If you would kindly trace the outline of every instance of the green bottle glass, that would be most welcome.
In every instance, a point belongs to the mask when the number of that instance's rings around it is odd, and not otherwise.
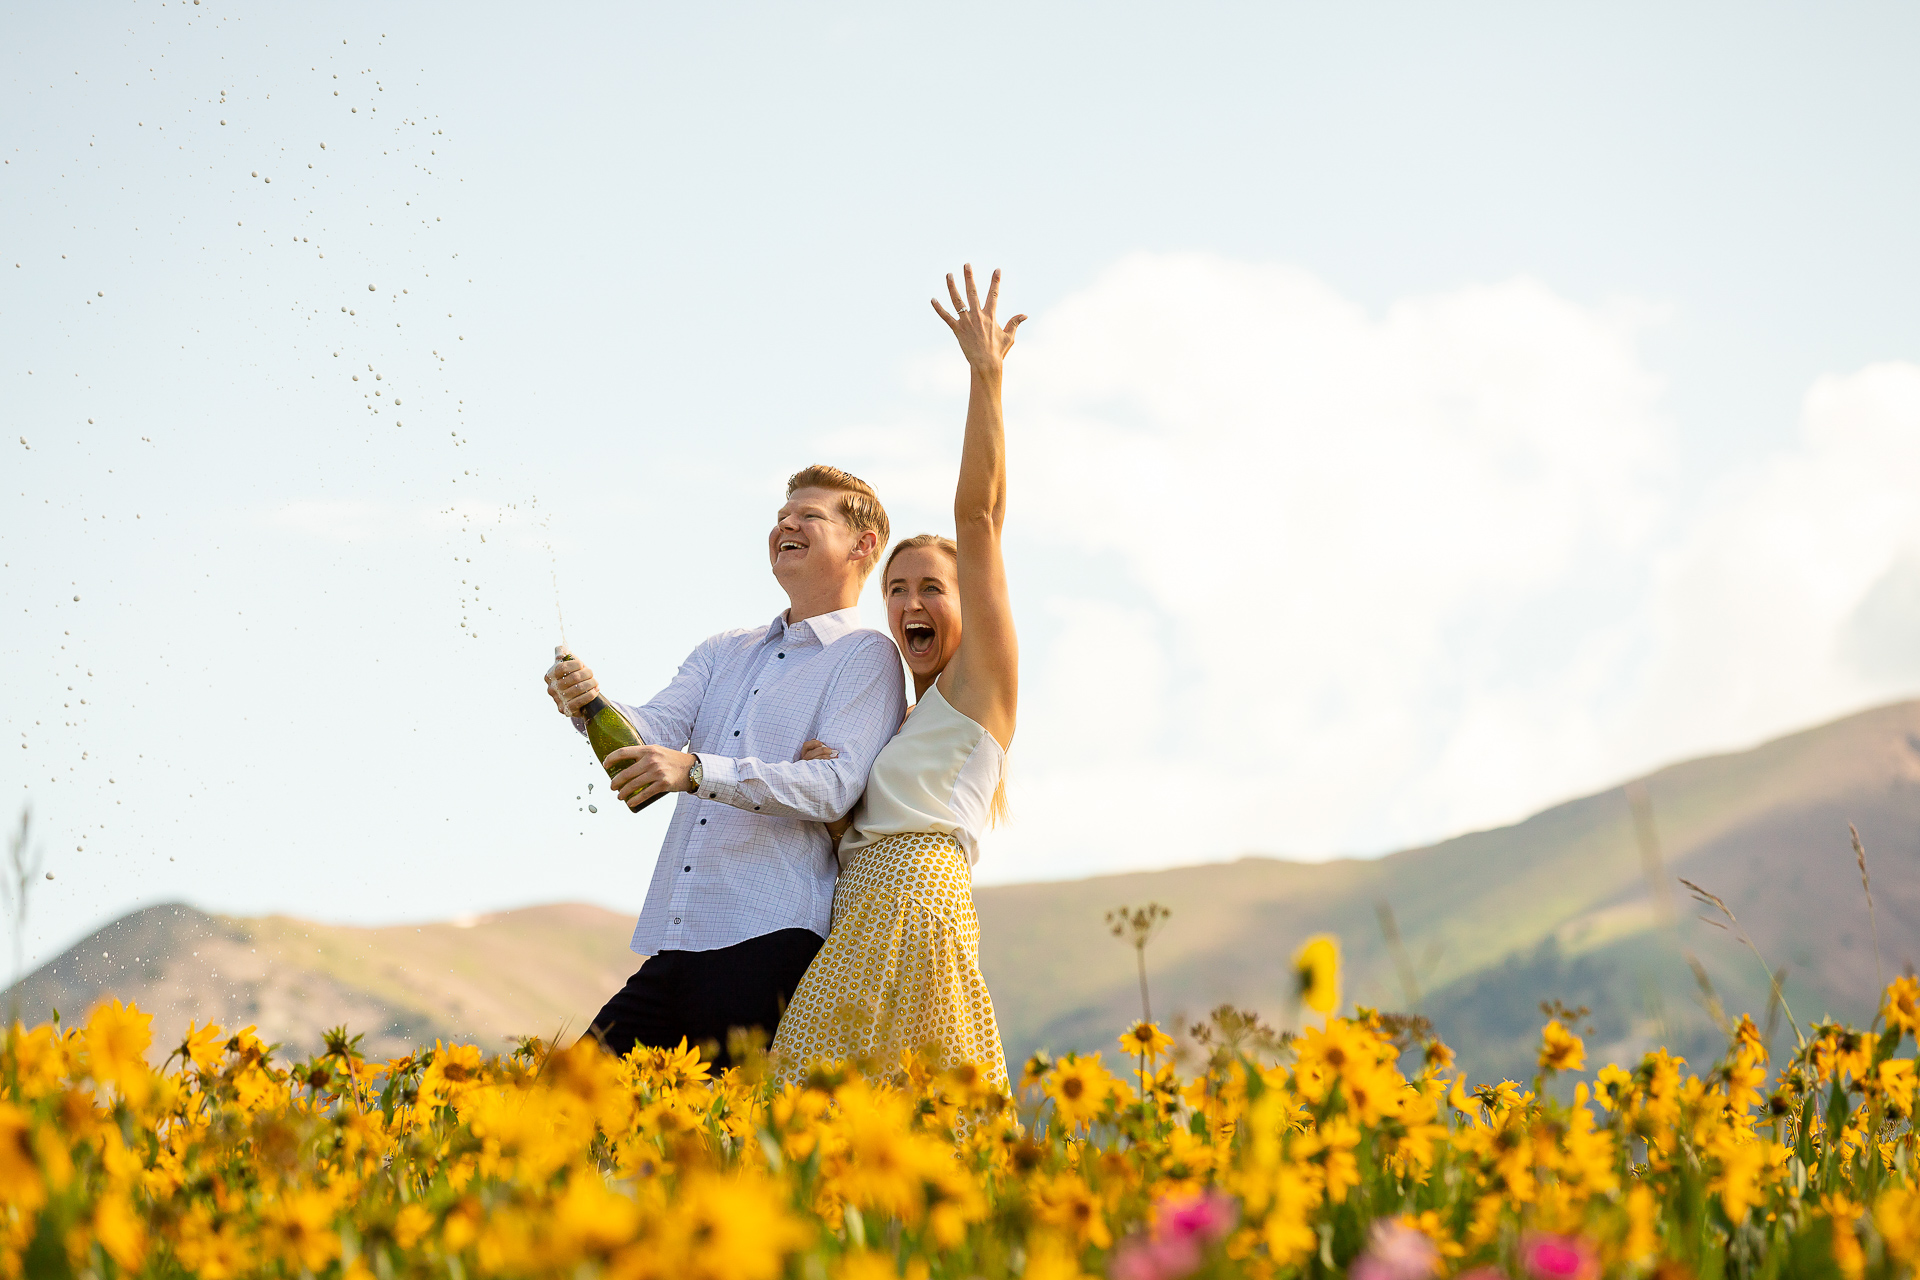
[[[605,760],[611,753],[623,747],[641,745],[645,742],[637,729],[627,717],[601,695],[597,694],[592,700],[578,709],[576,714],[585,721],[585,731],[591,748],[611,778],[627,766],[624,762],[608,765]],[[635,813],[663,798],[664,792],[655,795],[633,809]],[[564,661],[575,660],[573,654],[556,649],[557,658]]]

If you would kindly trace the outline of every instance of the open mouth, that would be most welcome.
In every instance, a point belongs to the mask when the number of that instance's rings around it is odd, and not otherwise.
[[[936,632],[931,625],[921,622],[907,622],[902,626],[908,652],[914,656],[926,656],[933,651],[936,641]]]
[[[777,549],[780,554],[790,550],[799,551],[805,549],[805,545],[795,540],[785,539],[778,543]]]

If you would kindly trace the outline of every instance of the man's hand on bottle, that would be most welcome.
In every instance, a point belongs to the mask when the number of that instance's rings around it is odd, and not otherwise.
[[[577,715],[580,708],[593,699],[599,692],[592,670],[576,659],[557,660],[545,675],[547,690],[561,713],[570,716]]]
[[[638,745],[618,749],[607,756],[604,762],[609,768],[623,762],[626,766],[613,775],[610,784],[621,800],[634,810],[647,801],[663,793],[688,790],[691,767],[696,759],[694,755],[658,745]]]

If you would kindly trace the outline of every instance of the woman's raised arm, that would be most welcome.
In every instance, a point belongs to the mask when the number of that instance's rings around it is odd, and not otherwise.
[[[965,300],[950,273],[946,283],[956,312],[950,313],[934,298],[932,306],[954,334],[971,368],[970,391],[954,513],[958,554],[958,584],[962,615],[962,642],[938,681],[942,694],[954,708],[980,723],[1005,747],[1011,744],[1017,716],[1018,645],[1009,602],[1001,542],[1006,506],[1006,467],[1002,394],[1003,364],[1025,314],[1014,316],[1002,326],[995,319],[1001,272],[994,271],[984,303],[979,299],[970,263],[964,267]]]

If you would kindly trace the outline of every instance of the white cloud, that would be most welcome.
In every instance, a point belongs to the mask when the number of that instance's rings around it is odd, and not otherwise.
[[[1821,377],[1804,398],[1801,437],[1792,447],[1724,479],[1707,497],[1684,537],[1664,553],[1648,609],[1652,653],[1633,715],[1621,731],[1690,749],[1718,742],[1754,738],[1912,691],[1920,681],[1920,408],[1920,366],[1885,362],[1846,376]]]
[[[1643,304],[1583,307],[1528,279],[1400,300],[1375,316],[1299,269],[1189,254],[1130,256],[1025,327],[1009,373],[1010,552],[1025,645],[1022,721],[1012,793],[1019,819],[989,847],[980,875],[1001,881],[1275,851],[1309,857],[1388,848],[1503,821],[1681,755],[1744,744],[1920,685],[1920,367],[1895,363],[1820,381],[1809,393],[1798,444],[1693,496],[1677,489],[1666,464],[1673,430],[1637,340],[1659,311]],[[844,432],[897,510],[941,511],[950,495],[958,425]],[[961,385],[953,357],[914,362],[908,379],[955,420]]]

